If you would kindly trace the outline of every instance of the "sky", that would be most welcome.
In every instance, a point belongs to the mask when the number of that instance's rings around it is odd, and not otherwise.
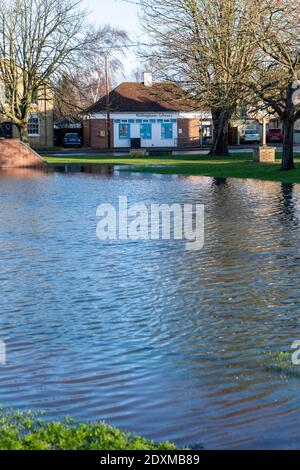
[[[128,3],[123,0],[82,0],[82,6],[91,11],[90,17],[92,21],[99,25],[111,24],[111,25],[127,31],[129,33],[131,41],[136,42],[138,38],[140,38],[142,34],[141,28],[139,25],[138,10],[138,6],[133,3]],[[126,57],[124,61],[125,73],[125,77],[118,77],[119,81],[134,80],[133,73],[139,65],[139,63],[132,49],[126,53]],[[139,0],[131,0],[134,2],[139,2]]]

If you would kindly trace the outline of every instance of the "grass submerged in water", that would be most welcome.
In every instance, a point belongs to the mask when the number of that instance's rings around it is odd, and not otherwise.
[[[124,165],[130,165],[130,169],[124,167],[124,171],[130,171],[144,173],[191,176],[204,176],[216,178],[233,178],[252,179],[288,183],[300,183],[300,154],[295,154],[296,169],[289,171],[280,171],[281,155],[279,151],[276,156],[276,163],[270,163],[262,164],[253,162],[253,158],[251,153],[243,152],[233,153],[228,157],[210,157],[206,154],[190,155],[178,155],[162,157],[154,157],[136,158],[128,156],[119,156],[121,157],[86,155],[87,156],[65,155],[60,157],[50,156],[45,156],[44,159],[51,165],[57,165],[76,164],[83,165],[87,164],[110,165],[119,165],[121,169]]]
[[[262,360],[262,364],[265,370],[280,373],[280,374],[292,377],[300,377],[300,366],[294,365],[292,361],[292,352],[275,351],[277,352],[271,351],[266,354],[266,357]]]

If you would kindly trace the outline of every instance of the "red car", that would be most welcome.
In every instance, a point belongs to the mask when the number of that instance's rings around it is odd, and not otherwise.
[[[282,130],[278,128],[273,128],[275,129],[270,129],[267,134],[267,142],[283,142],[284,135],[283,134]]]

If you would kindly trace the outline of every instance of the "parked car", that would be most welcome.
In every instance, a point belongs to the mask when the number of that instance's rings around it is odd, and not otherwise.
[[[204,135],[203,138],[203,144],[206,145],[211,145],[212,143],[212,136],[210,136]]]
[[[279,128],[275,128],[273,129],[269,129],[269,131],[267,133],[267,142],[283,142],[283,138],[284,136],[282,130]]]
[[[241,138],[241,143],[258,143],[258,145],[261,141],[261,139],[260,135],[257,130],[253,129],[246,129],[242,135]]]
[[[63,145],[65,147],[81,147],[82,143],[81,139],[78,133],[67,133],[64,138]]]

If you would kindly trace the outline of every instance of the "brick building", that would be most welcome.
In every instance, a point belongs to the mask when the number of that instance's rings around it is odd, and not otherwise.
[[[54,143],[54,114],[53,95],[51,89],[45,86],[42,86],[32,107],[28,124],[28,134],[30,145],[33,147],[51,147]],[[19,138],[19,132],[16,126],[9,121],[2,117],[0,112],[0,126],[4,135],[8,138]],[[0,80],[0,106],[6,103],[6,87],[4,82]]]
[[[199,146],[201,126],[211,126],[211,117],[210,113],[201,112],[201,106],[195,102],[189,94],[173,83],[153,83],[151,74],[144,74],[144,83],[128,82],[123,83],[109,93],[88,109],[83,123],[84,145],[95,148],[129,148],[135,145],[145,148],[171,148],[189,146]]]

